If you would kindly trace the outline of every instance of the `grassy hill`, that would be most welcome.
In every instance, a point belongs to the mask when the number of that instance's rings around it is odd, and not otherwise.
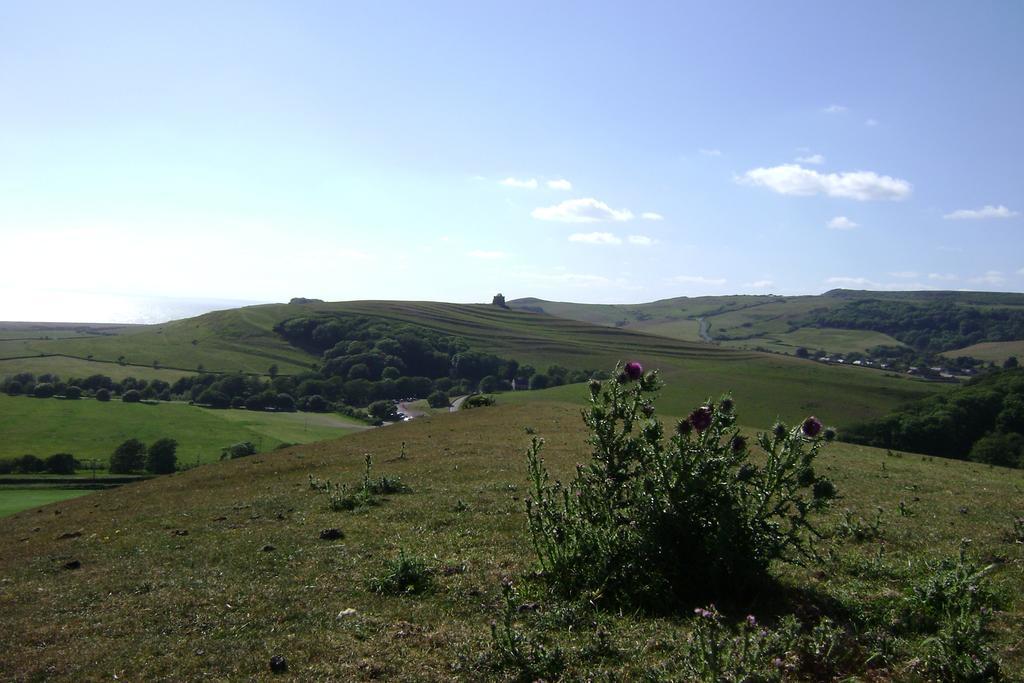
[[[134,327],[113,335],[0,343],[0,352],[29,355],[28,361],[0,360],[0,367],[14,371],[23,361],[40,370],[49,361],[59,364],[69,362],[65,356],[38,357],[40,353],[74,355],[76,363],[93,364],[100,373],[112,367],[141,375],[156,360],[162,368],[204,368],[209,371],[264,373],[272,363],[284,374],[302,371],[319,358],[292,346],[273,332],[274,325],[289,318],[317,314],[360,315],[413,324],[464,338],[474,350],[492,353],[543,369],[554,363],[577,369],[606,369],[623,360],[635,358],[663,372],[671,388],[665,400],[678,406],[730,389],[762,423],[780,415],[790,420],[808,412],[818,412],[828,419],[853,422],[879,415],[907,401],[944,390],[942,386],[871,371],[831,367],[806,361],[653,335],[643,330],[624,329],[522,310],[509,310],[489,305],[466,305],[425,302],[360,301],[356,302],[263,305],[217,312],[160,325]],[[81,365],[74,369],[89,375]]]
[[[114,401],[37,399],[28,397],[10,397],[0,393],[0,458],[11,458],[30,453],[44,458],[58,452],[70,452],[80,460],[98,459],[103,467],[118,444],[130,438],[137,438],[147,444],[165,436],[179,441],[178,458],[181,464],[217,462],[222,448],[243,441],[250,441],[268,451],[283,442],[300,443],[333,438],[363,429],[365,425],[339,415],[296,413],[272,413],[241,410],[212,410],[180,403],[162,403],[155,405]]]
[[[426,417],[407,424],[235,461],[214,464],[0,519],[0,632],[7,634],[0,676],[4,680],[179,679],[267,679],[271,655],[286,657],[291,677],[300,680],[504,680],[516,677],[517,668],[494,654],[489,623],[502,620],[501,580],[510,578],[520,592],[509,618],[523,638],[563,649],[566,679],[684,679],[682,663],[696,616],[604,612],[550,597],[529,576],[536,566],[526,531],[523,498],[527,484],[523,454],[527,425],[547,439],[545,457],[555,476],[567,476],[589,453],[577,406],[543,402]],[[955,554],[961,538],[972,538],[970,555],[995,564],[989,575],[1008,598],[993,620],[992,645],[1009,681],[1024,677],[1024,594],[1024,546],[1007,542],[1013,515],[1023,515],[1024,473],[837,444],[822,457],[821,468],[836,481],[842,499],[822,523],[828,535],[824,563],[802,568],[777,568],[778,593],[725,610],[731,624],[753,613],[763,628],[776,630],[787,613],[810,625],[826,615],[846,633],[870,634],[873,620],[929,573],[925,562]],[[374,473],[400,477],[413,490],[358,513],[332,512],[324,494],[311,490],[308,477],[355,483],[361,476],[365,452],[374,454]],[[832,649],[844,662],[841,675],[874,680],[910,680],[915,654],[928,645],[918,638],[901,650],[875,656],[844,639]],[[401,548],[410,558],[422,558],[432,573],[433,587],[423,595],[380,595],[369,589],[372,579],[384,575]],[[839,533],[852,522],[867,530],[860,541]],[[320,540],[322,529],[340,528],[342,539]],[[750,425],[745,404],[738,403],[741,419]],[[794,678],[824,680],[820,675],[804,674]],[[408,458],[397,459],[403,441]]]
[[[647,332],[696,342],[709,335],[725,346],[737,348],[764,348],[775,352],[791,353],[800,346],[840,353],[861,352],[878,345],[903,346],[902,342],[882,332],[862,329],[839,329],[808,325],[809,316],[839,309],[853,302],[872,300],[920,305],[942,303],[970,309],[1024,311],[1024,294],[977,292],[880,292],[837,289],[815,296],[741,295],[673,298],[648,303],[614,305],[553,302],[532,298],[517,299],[508,303],[514,309],[536,311],[597,324]],[[705,335],[700,334],[703,320]]]
[[[1024,340],[1017,341],[997,342],[984,342],[948,352],[942,355],[952,358],[960,356],[968,356],[1000,365],[1009,357],[1016,357],[1020,361],[1024,361]]]

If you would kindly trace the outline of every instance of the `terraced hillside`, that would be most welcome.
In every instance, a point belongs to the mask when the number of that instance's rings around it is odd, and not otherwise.
[[[354,302],[261,305],[217,312],[160,325],[135,327],[112,336],[8,342],[0,350],[26,357],[5,362],[12,372],[24,361],[42,367],[51,353],[55,363],[75,362],[95,365],[98,372],[117,367],[140,371],[148,367],[195,369],[223,372],[265,373],[272,364],[283,374],[301,372],[320,359],[289,344],[272,330],[279,321],[312,314],[369,316],[412,324],[464,338],[472,349],[508,357],[541,369],[556,363],[574,369],[608,368],[625,359],[638,358],[648,366],[661,368],[673,389],[667,394],[668,410],[681,410],[686,403],[727,389],[750,405],[750,410],[762,423],[779,415],[792,418],[807,411],[836,415],[852,422],[877,416],[907,401],[942,390],[941,386],[873,372],[829,367],[801,360],[657,336],[641,330],[622,329],[522,310],[511,310],[489,305],[466,305],[425,302],[358,301]],[[530,400],[544,398],[546,392],[529,392]]]
[[[873,301],[905,304],[918,307],[933,304],[947,304],[955,308],[982,312],[999,311],[1019,314],[1024,311],[1024,294],[977,292],[873,292],[837,289],[818,296],[774,296],[742,295],[667,299],[643,304],[604,305],[546,301],[532,298],[519,299],[508,302],[512,308],[540,312],[597,324],[647,332],[690,341],[698,341],[713,338],[722,345],[742,349],[760,348],[791,354],[800,346],[836,353],[864,352],[878,345],[904,346],[903,342],[882,331],[860,328],[822,326],[816,320],[856,302]]]

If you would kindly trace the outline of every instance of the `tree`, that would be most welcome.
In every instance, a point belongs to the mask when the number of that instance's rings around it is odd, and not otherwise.
[[[809,358],[809,352],[807,348],[800,346],[795,351],[795,356],[799,358]]]
[[[393,380],[398,379],[401,375],[401,371],[397,368],[393,366],[388,366],[383,369],[381,375],[382,379],[389,380]]]
[[[290,395],[286,393],[279,393],[275,399],[275,406],[278,411],[287,412],[294,412],[296,409],[296,404],[294,398]]]
[[[75,473],[77,463],[73,455],[68,453],[58,453],[48,457],[45,461],[45,465],[48,472],[55,474],[68,475]]]
[[[15,396],[21,394],[23,390],[23,386],[22,383],[16,380],[12,380],[6,384],[6,393],[11,396]]]
[[[214,389],[207,389],[200,394],[197,400],[198,403],[206,405],[212,408],[227,408],[230,404],[230,400],[226,394]]]
[[[1024,452],[1024,436],[1014,433],[1007,434],[999,432],[993,432],[976,441],[970,451],[970,459],[976,462],[1008,467],[1018,467],[1021,463],[1021,457]]]
[[[106,388],[101,388],[96,391],[95,396],[96,400],[103,402],[109,401],[111,397],[110,391]]]
[[[545,389],[550,386],[550,380],[548,376],[544,374],[535,374],[530,377],[529,384],[529,388],[532,390]]]
[[[1003,368],[1007,369],[1016,368],[1020,365],[1016,356],[1010,356],[1005,360],[1003,364]]]
[[[33,395],[38,398],[49,398],[53,396],[55,392],[53,384],[47,382],[43,382],[36,385],[34,389]]]
[[[176,440],[169,438],[162,438],[151,444],[148,450],[146,462],[146,469],[153,474],[166,474],[173,473],[176,468],[176,454],[177,444]]]
[[[121,400],[126,403],[135,403],[141,401],[141,394],[138,390],[134,389],[130,389],[122,394]]]
[[[145,468],[146,445],[137,439],[129,439],[120,444],[115,450],[110,459],[110,472],[117,474],[128,474]]]
[[[268,369],[269,376],[273,379],[277,377],[279,370],[278,366],[276,364],[272,364]]]
[[[498,378],[493,375],[489,375],[482,378],[479,383],[479,391],[483,393],[492,393],[498,390],[499,382]]]
[[[65,399],[74,400],[80,399],[81,395],[81,389],[77,386],[71,386],[67,387],[64,392]]]
[[[428,405],[433,408],[444,408],[450,405],[448,396],[442,391],[435,391],[427,397]]]
[[[504,295],[498,292],[492,299],[492,305],[498,306],[504,308],[508,308]]]
[[[13,469],[15,472],[28,474],[41,472],[45,470],[45,464],[43,460],[34,455],[28,454],[13,459]]]
[[[395,406],[391,401],[383,400],[371,402],[367,409],[371,417],[377,419],[386,421],[399,419]]]
[[[305,411],[314,412],[324,412],[329,409],[329,404],[325,398],[319,395],[315,394],[313,396],[303,397],[300,403],[300,408]]]

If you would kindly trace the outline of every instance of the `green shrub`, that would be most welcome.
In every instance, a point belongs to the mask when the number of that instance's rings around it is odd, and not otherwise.
[[[495,405],[496,401],[494,397],[481,394],[471,396],[464,400],[461,405],[461,409],[470,409],[482,407],[486,407]]]
[[[632,362],[613,381],[590,383],[591,402],[583,417],[590,430],[591,461],[577,466],[575,478],[567,485],[551,481],[540,455],[543,442],[534,436],[527,457],[533,492],[526,502],[529,527],[544,577],[563,594],[593,593],[597,597],[650,607],[666,607],[697,596],[719,595],[736,596],[767,577],[768,564],[775,559],[797,563],[816,557],[812,540],[820,536],[810,521],[811,513],[824,509],[836,493],[832,482],[814,473],[814,461],[824,442],[835,435],[813,417],[791,430],[779,423],[770,434],[759,434],[757,441],[764,454],[764,465],[752,464],[746,439],[735,429],[736,417],[731,398],[699,407],[667,439],[650,400],[660,387],[656,371],[645,374]]]
[[[257,451],[256,446],[249,441],[234,444],[222,450],[221,456],[221,460],[228,459],[234,459],[254,455]]]
[[[374,592],[391,595],[411,595],[423,593],[432,587],[432,573],[425,561],[417,557],[408,557],[401,548],[397,559],[392,560],[387,563],[385,573],[371,580],[371,588]]]

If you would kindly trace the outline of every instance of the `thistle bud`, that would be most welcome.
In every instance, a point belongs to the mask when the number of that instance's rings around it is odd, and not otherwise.
[[[686,437],[692,432],[693,428],[692,424],[690,423],[688,419],[682,419],[677,423],[676,428],[676,432],[681,436]]]
[[[788,431],[788,429],[786,425],[780,421],[774,424],[772,430],[773,436],[777,439],[781,439],[785,437]]]
[[[810,438],[816,438],[822,429],[822,422],[812,415],[804,420],[801,426],[801,430],[804,435]]]
[[[643,374],[643,367],[639,362],[631,361],[624,366],[624,371],[628,378],[630,380],[634,381],[640,379]]]
[[[712,422],[712,407],[705,405],[694,410],[689,417],[689,421],[698,432],[702,432],[708,428]]]

